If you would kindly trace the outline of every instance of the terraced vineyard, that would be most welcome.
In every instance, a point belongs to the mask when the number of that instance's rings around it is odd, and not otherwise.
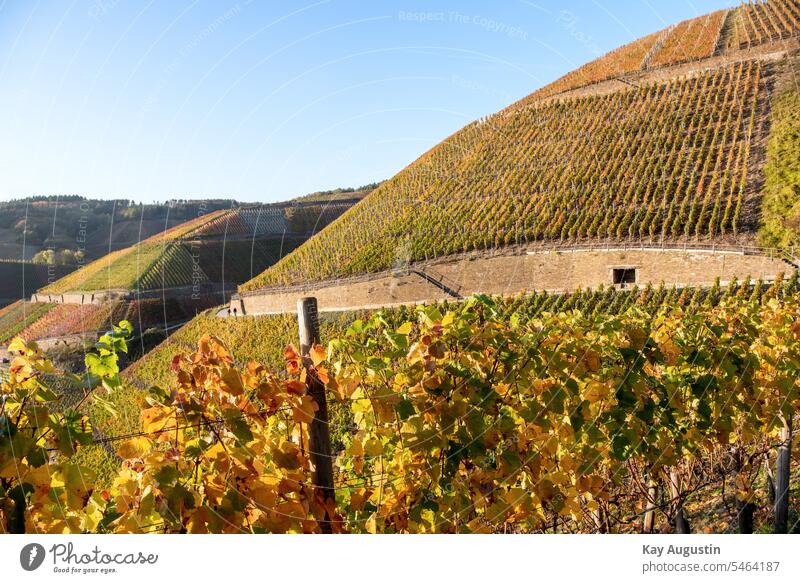
[[[107,255],[70,274],[43,288],[42,292],[55,294],[73,291],[91,291],[113,289],[134,289],[136,284],[163,252],[165,245],[160,243],[150,242],[127,248]]]
[[[797,34],[800,27],[800,3],[796,0],[782,0],[752,1],[748,0],[739,8],[734,16],[734,30],[730,40],[729,48],[742,49],[760,45],[764,43],[787,38]]]
[[[53,308],[53,304],[33,304],[20,300],[0,310],[0,343],[5,344],[48,313]]]
[[[463,128],[372,193],[330,227],[240,289],[246,291],[268,286],[382,270],[401,262],[520,243],[578,241],[586,239],[703,239],[736,236],[743,227],[752,229],[753,218],[743,215],[750,195],[747,179],[753,141],[760,138],[758,121],[771,69],[759,61],[746,61],[680,79],[611,94],[540,103],[502,113]]]
[[[188,233],[185,237],[228,237],[233,238],[241,236],[259,237],[266,236],[278,236],[286,234],[303,235],[318,231],[337,218],[353,204],[351,200],[335,201],[322,201],[316,204],[304,203],[295,203],[264,205],[253,207],[241,207],[216,216],[195,230]]]
[[[800,31],[800,2],[796,0],[759,0],[755,2],[744,2],[739,8],[718,11],[682,22],[674,26],[638,39],[578,68],[515,104],[511,108],[526,105],[535,100],[554,96],[571,90],[650,69],[671,66],[753,47],[798,35]]]
[[[44,303],[32,303],[25,301],[19,301],[0,311],[0,343],[6,343],[16,336],[22,336],[26,341],[85,334],[97,333],[110,329],[111,323],[120,321],[125,316],[127,308],[123,302],[112,302],[100,305],[87,305]]]
[[[40,340],[46,338],[93,333],[110,329],[112,324],[118,322],[125,313],[125,308],[120,301],[99,305],[46,304],[52,307],[44,315],[20,332],[21,336],[27,340]],[[43,304],[30,304],[32,308]]]
[[[521,103],[526,105],[534,100],[552,96],[573,89],[617,77],[628,72],[640,70],[643,62],[664,32],[660,31],[643,37],[612,51],[603,57],[585,64],[550,84],[538,90]]]
[[[284,233],[287,229],[286,214],[283,210],[275,207],[267,206],[255,208],[245,208],[241,209],[239,214],[247,226],[255,235],[280,234]]]
[[[353,204],[349,202],[335,201],[317,204],[297,206],[288,208],[286,214],[287,227],[289,231],[296,233],[301,233],[312,234],[320,231],[336,219]]]
[[[286,238],[223,240],[199,244],[187,243],[188,247],[196,259],[200,270],[212,281],[244,282],[260,273],[301,244],[305,239],[288,237]]]
[[[171,243],[162,250],[157,257],[142,275],[134,283],[134,287],[142,290],[160,289],[206,283],[210,281],[207,275],[201,270],[197,268],[194,258],[186,246],[180,243]]]
[[[660,48],[647,63],[648,68],[660,67],[710,57],[715,51],[728,11],[722,10],[697,18],[684,21],[678,24],[668,33],[664,42]]]
[[[791,248],[800,246],[800,202],[795,193],[800,193],[800,148],[797,143],[800,132],[800,91],[790,89],[778,92],[772,101],[771,125],[770,138],[767,149],[767,159],[764,168],[765,181],[763,191],[762,218],[763,224],[759,231],[759,238],[763,246]]]
[[[129,302],[117,301],[100,304],[67,304],[18,302],[4,309],[0,316],[0,342],[5,343],[9,341],[15,336],[20,336],[27,341],[49,339],[87,334],[100,334],[110,329],[113,324],[125,319],[131,321],[137,330],[144,330],[149,327],[161,327],[173,322],[184,322],[194,317],[198,312],[220,304],[219,296],[210,295],[193,300],[186,298],[156,298]]]
[[[285,203],[244,207],[215,211],[174,227],[163,233],[146,239],[139,244],[107,255],[41,289],[42,293],[56,294],[108,290],[145,291],[226,282],[235,285],[256,275],[294,248],[307,237],[336,219],[353,204],[353,200],[336,200],[310,203]]]
[[[224,239],[205,241],[176,241],[165,244],[152,243],[106,265],[101,271],[79,284],[72,281],[60,282],[43,290],[54,293],[79,289],[85,290],[124,289],[154,290],[224,281],[235,282],[244,281],[261,272],[297,246],[302,240],[292,239]]]
[[[165,243],[152,242],[128,249],[93,263],[83,269],[44,288],[41,292],[54,294],[74,291],[91,291],[111,289],[132,290],[152,290],[226,281],[236,282],[245,280],[262,271],[298,245],[300,241],[293,239],[247,239],[186,241],[178,240]]]
[[[242,219],[241,214],[238,209],[219,213],[199,227],[186,233],[186,237],[225,236],[247,235],[252,232],[246,221]]]
[[[142,243],[154,243],[158,242],[163,243],[176,240],[201,233],[205,227],[228,215],[232,211],[223,209],[200,215],[192,220],[187,221],[142,241]]]

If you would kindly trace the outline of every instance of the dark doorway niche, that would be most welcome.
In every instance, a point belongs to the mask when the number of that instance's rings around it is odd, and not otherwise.
[[[636,268],[614,268],[612,271],[612,280],[613,284],[623,285],[636,283]]]

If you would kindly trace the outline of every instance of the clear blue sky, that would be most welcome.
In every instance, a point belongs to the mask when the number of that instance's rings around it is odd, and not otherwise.
[[[627,42],[678,21],[736,3],[731,0],[552,0],[440,1],[250,1],[228,2],[200,0],[0,0],[0,199],[43,194],[78,194],[94,197],[122,197],[145,201],[173,198],[230,197],[248,201],[277,201],[315,190],[356,185],[387,178],[462,125],[501,108],[581,64]]]

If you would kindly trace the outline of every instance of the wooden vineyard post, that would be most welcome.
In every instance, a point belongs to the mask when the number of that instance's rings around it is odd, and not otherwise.
[[[657,484],[654,478],[651,475],[648,482],[648,490],[647,495],[646,510],[643,521],[643,533],[653,533],[655,524],[655,516],[656,500],[658,493]]]
[[[783,426],[781,433],[781,443],[777,455],[775,478],[775,497],[773,531],[775,533],[785,534],[788,528],[789,492],[789,485],[791,454],[792,430],[792,418],[782,418]]]
[[[769,454],[770,453],[764,453],[764,467],[766,475],[767,480],[767,484],[768,500],[770,506],[774,506],[775,502],[775,488],[774,475]]]
[[[741,534],[752,534],[753,530],[753,517],[755,509],[755,504],[740,499],[738,488],[736,488],[735,503],[735,507],[737,511],[738,531]],[[743,469],[742,459],[744,454],[739,447],[733,449],[734,466],[737,477]]]
[[[672,467],[669,476],[670,493],[675,508],[674,519],[675,532],[678,534],[689,534],[691,531],[689,523],[684,510],[683,501],[681,497],[680,486],[680,475],[677,467]]]
[[[312,396],[318,407],[313,420],[309,425],[309,436],[308,440],[311,460],[314,466],[313,479],[315,489],[320,492],[327,507],[335,501],[330,436],[325,388],[322,382],[313,374],[308,374],[306,389],[308,395]],[[317,301],[315,297],[306,297],[298,300],[297,305],[300,346],[300,354],[307,371],[313,366],[310,355],[312,346],[320,343],[320,334]],[[330,513],[326,508],[325,519],[321,525],[323,533],[331,533]]]

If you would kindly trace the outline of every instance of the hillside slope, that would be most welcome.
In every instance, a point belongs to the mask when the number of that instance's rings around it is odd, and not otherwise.
[[[585,241],[645,241],[753,243],[761,220],[761,188],[773,87],[778,79],[794,73],[800,3],[794,0],[774,0],[696,18],[630,44],[581,68],[500,112],[465,126],[377,188],[331,226],[259,276],[239,287],[241,292],[378,271],[430,258],[513,245],[549,245]],[[638,78],[592,93],[598,83],[636,71]]]
[[[246,206],[214,211],[173,227],[127,248],[113,252],[90,263],[77,271],[42,288],[42,294],[58,294],[110,290],[143,292],[191,286],[229,283],[234,286],[258,274],[297,246],[309,236],[334,220],[352,205],[357,199],[330,201]]]
[[[224,208],[231,208],[232,200],[173,201],[168,203],[139,204],[129,200],[109,199],[105,200],[89,199],[77,196],[39,196],[0,202],[0,259],[31,260],[39,251],[50,250],[56,253],[81,253],[84,261],[93,260],[112,251],[120,250],[175,226],[197,216],[198,212],[211,212]],[[62,261],[74,265],[75,261]]]

